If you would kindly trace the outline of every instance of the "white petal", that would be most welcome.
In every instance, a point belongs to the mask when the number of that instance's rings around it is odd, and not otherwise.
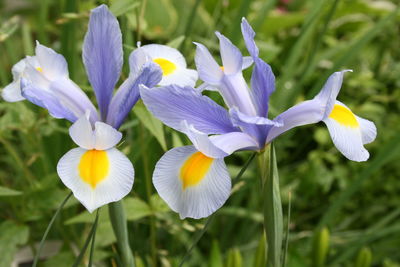
[[[249,68],[253,63],[254,62],[252,57],[250,56],[245,56],[244,58],[243,56],[242,69],[243,70]]]
[[[177,70],[173,73],[168,75],[164,75],[161,80],[159,84],[159,85],[163,86],[167,86],[173,84],[181,86],[187,86],[194,87],[198,78],[198,76],[197,71],[190,69],[181,69]]]
[[[37,41],[36,50],[36,56],[40,66],[43,72],[47,79],[51,80],[55,80],[61,77],[68,77],[68,68],[67,63],[65,59],[62,55],[57,53],[53,50],[38,43]]]
[[[218,32],[216,32],[216,34],[220,42],[220,50],[221,58],[223,63],[224,71],[227,74],[234,74],[240,72],[241,72],[243,63],[243,57],[240,51],[236,46],[232,44],[230,40],[223,35]]]
[[[225,164],[223,159],[214,159],[203,178],[196,184],[184,188],[181,176],[181,169],[187,160],[195,153],[200,153],[192,146],[175,148],[165,153],[156,165],[153,177],[153,182],[156,189],[159,194],[170,207],[174,211],[179,213],[181,219],[188,217],[197,219],[209,216],[223,205],[226,201],[230,194],[231,188],[231,181]]]
[[[111,202],[119,201],[130,192],[134,181],[134,170],[131,163],[127,157],[116,149],[105,150],[109,163],[108,175],[94,187],[83,180],[80,174],[79,166],[82,156],[88,151],[81,148],[75,148],[66,153],[59,161],[57,167],[58,174],[62,181],[73,193],[76,198],[91,212],[100,207]]]
[[[150,45],[145,45],[140,47],[140,49],[143,49],[150,58],[153,59],[161,58],[166,59],[177,65],[180,68],[186,68],[186,63],[185,59],[181,53],[178,50],[168,46],[164,45],[152,44],[148,44]]]
[[[93,132],[93,130],[91,124],[86,115],[81,117],[69,128],[69,132],[70,136],[74,142],[76,144],[81,147],[89,150],[94,148],[95,144],[95,138]]]
[[[5,87],[2,91],[2,97],[5,101],[10,102],[14,102],[21,101],[25,99],[21,94],[20,80],[18,78],[18,80],[11,83]]]
[[[109,125],[105,123],[101,122],[96,122],[95,125],[95,129],[94,133],[95,137],[95,144],[94,148],[98,150],[106,150],[111,148],[117,145],[120,141],[122,137],[122,133],[121,133]]]
[[[27,62],[27,58],[25,58],[21,60],[12,67],[12,72],[14,81],[18,80],[21,76],[26,66]]]
[[[356,115],[355,115],[360,126],[361,131],[362,139],[363,144],[368,144],[374,141],[377,135],[377,131],[376,127],[374,123],[368,120],[362,118]]]

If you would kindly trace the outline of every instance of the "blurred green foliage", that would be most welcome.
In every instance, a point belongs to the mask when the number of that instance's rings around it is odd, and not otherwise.
[[[288,0],[284,1],[240,0],[111,0],[107,1],[47,0],[3,0],[0,4],[0,88],[11,82],[11,67],[26,55],[33,55],[35,39],[61,53],[67,58],[72,79],[93,97],[81,60],[81,47],[90,9],[102,3],[108,4],[119,20],[123,32],[125,59],[138,42],[168,44],[181,49],[193,68],[194,41],[204,43],[218,56],[218,44],[213,32],[217,30],[227,35],[245,52],[240,30],[241,17],[246,16],[257,32],[256,39],[262,58],[271,64],[277,78],[277,89],[270,103],[270,117],[274,116],[295,103],[314,96],[331,72],[353,68],[353,73],[346,74],[339,99],[347,104],[356,114],[374,121],[378,129],[377,141],[367,146],[372,158],[364,164],[347,161],[334,147],[323,124],[302,127],[291,131],[278,139],[276,145],[284,215],[287,214],[288,196],[291,191],[290,241],[287,256],[288,266],[309,266],[323,249],[325,266],[400,266],[400,135],[400,14],[397,0]],[[51,118],[45,111],[25,101],[18,103],[0,103],[0,253],[3,257],[0,266],[8,266],[21,247],[35,248],[54,212],[68,192],[57,176],[55,169],[58,159],[73,146],[67,131],[69,123]],[[206,220],[180,220],[155,193],[150,181],[154,165],[166,149],[188,142],[184,137],[162,126],[139,105],[123,126],[124,138],[120,148],[134,163],[136,174],[134,189],[124,200],[128,218],[131,244],[138,266],[177,266],[191,243],[195,232],[202,229]],[[235,186],[232,195],[224,207],[218,211],[206,233],[191,253],[186,266],[264,266],[265,259],[262,227],[263,217],[257,166],[254,162]],[[49,258],[41,266],[71,266],[90,231],[94,218],[75,200],[69,200],[50,233],[49,240],[61,241],[61,250]],[[95,260],[110,266],[115,260],[115,240],[108,217],[107,209],[102,209],[96,237]],[[251,153],[240,152],[226,159],[231,172],[234,177]],[[321,229],[330,236],[323,248],[315,246],[315,235],[321,237]],[[126,59],[122,80],[129,74]]]

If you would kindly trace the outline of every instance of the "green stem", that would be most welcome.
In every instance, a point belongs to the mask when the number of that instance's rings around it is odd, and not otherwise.
[[[264,217],[264,228],[267,238],[268,249],[267,262],[267,267],[281,267],[281,261],[282,246],[283,234],[282,207],[279,186],[279,180],[274,147],[272,143],[264,152],[259,155],[259,160],[261,173],[262,193]]]
[[[122,264],[122,266],[127,267],[133,267],[135,266],[134,262],[134,258],[131,250],[129,244],[128,235],[127,222],[126,215],[124,210],[122,200],[117,202],[113,202],[108,205],[110,218],[113,230],[117,240],[117,245]]]
[[[37,264],[45,241],[50,230],[53,224],[58,216],[59,212],[63,209],[64,206],[72,195],[72,192],[70,192],[66,198],[63,201],[59,207],[56,211],[47,227],[43,236],[40,243],[39,248],[35,256],[34,261],[32,267],[36,267]]]

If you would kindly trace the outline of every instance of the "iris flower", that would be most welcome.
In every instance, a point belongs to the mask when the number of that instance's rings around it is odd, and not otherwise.
[[[238,150],[248,150],[261,151],[278,136],[290,129],[302,125],[323,121],[327,126],[334,144],[342,154],[350,160],[363,161],[368,160],[369,154],[363,145],[372,142],[376,136],[376,129],[374,124],[353,114],[349,108],[336,99],[341,86],[345,71],[337,72],[331,75],[318,95],[312,99],[301,103],[287,110],[272,120],[267,118],[269,98],[275,89],[275,77],[269,65],[259,58],[259,51],[254,40],[255,34],[248,22],[243,18],[241,27],[246,46],[254,65],[250,89],[242,75],[243,57],[239,49],[220,33],[216,33],[220,43],[220,52],[223,66],[219,66],[205,46],[198,43],[195,60],[200,79],[220,93],[229,111],[201,93],[198,89],[173,85],[156,88],[140,87],[141,96],[148,109],[165,124],[187,135],[194,145],[174,148],[165,153],[156,165],[153,177],[153,183],[159,194],[175,212],[179,213],[180,217],[202,218],[210,215],[224,204],[231,192],[231,181],[223,158]]]
[[[48,110],[53,117],[66,119],[74,123],[69,130],[71,138],[79,147],[71,150],[61,158],[57,167],[57,171],[63,183],[71,189],[77,199],[91,212],[102,205],[119,200],[129,193],[132,187],[134,179],[134,169],[128,158],[115,148],[122,136],[117,130],[139,98],[139,83],[151,87],[157,85],[162,77],[162,71],[156,63],[143,61],[144,55],[140,49],[135,50],[129,57],[130,75],[113,95],[114,88],[120,77],[123,60],[123,54],[121,33],[118,22],[104,4],[92,10],[88,27],[83,46],[83,61],[90,83],[94,89],[99,109],[99,113],[86,94],[69,78],[67,63],[63,56],[49,48],[37,43],[35,56],[27,57],[16,64],[13,68],[14,81],[3,90],[3,98],[8,101],[17,101],[25,99]]]

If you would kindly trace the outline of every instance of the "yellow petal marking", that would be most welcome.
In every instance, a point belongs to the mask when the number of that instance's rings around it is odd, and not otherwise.
[[[43,69],[41,67],[37,67],[36,70],[40,72],[43,72]]]
[[[189,157],[185,162],[181,168],[180,173],[180,179],[182,180],[183,190],[190,186],[195,186],[204,178],[208,171],[214,159],[206,156],[200,152],[196,152]]]
[[[161,68],[164,76],[171,74],[177,69],[176,65],[172,62],[166,59],[162,58],[157,58],[153,59],[153,61],[158,64]]]
[[[79,173],[82,180],[89,184],[94,189],[98,183],[102,181],[109,173],[109,161],[108,156],[106,151],[100,150],[89,150],[83,154],[80,161],[78,169],[79,169]]]
[[[333,119],[343,126],[346,126],[354,128],[359,127],[359,124],[355,116],[351,111],[351,110],[341,105],[337,104],[335,104],[333,109],[329,117]]]

